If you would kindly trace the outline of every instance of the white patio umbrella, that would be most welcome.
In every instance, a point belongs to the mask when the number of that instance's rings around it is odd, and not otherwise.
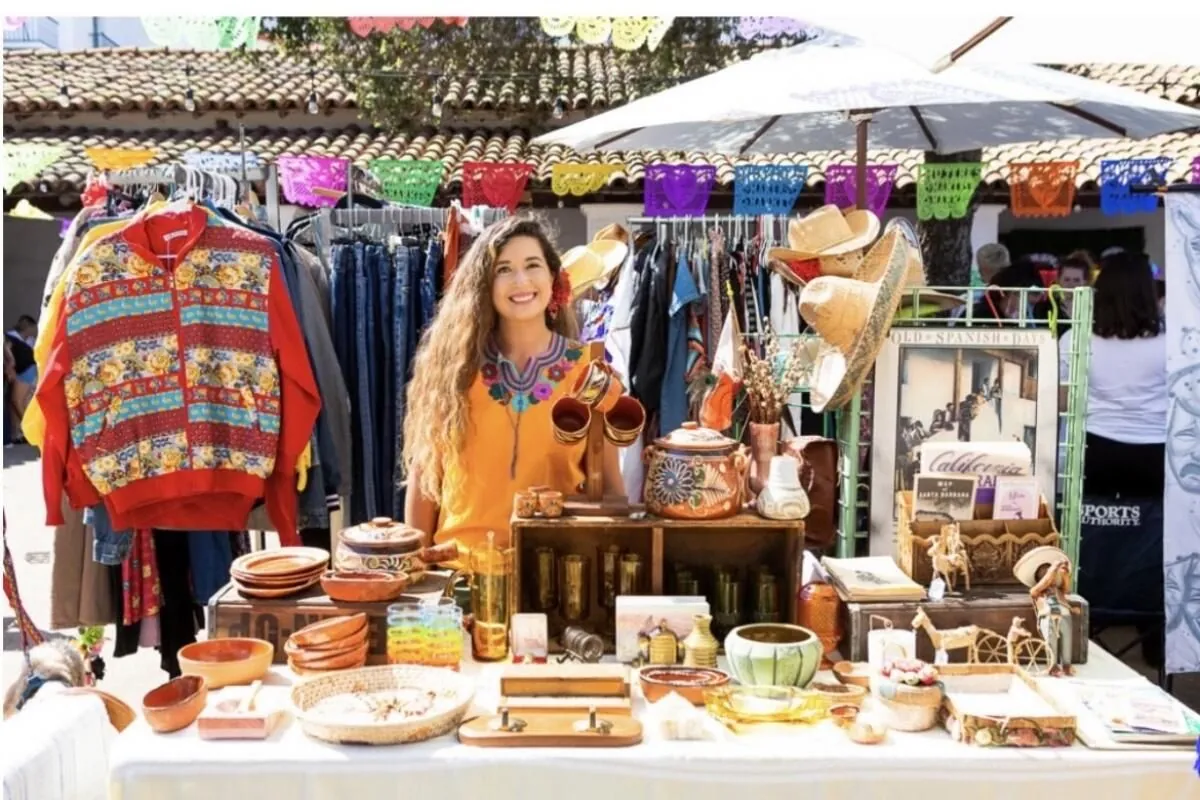
[[[859,206],[864,206],[868,124],[871,147],[955,152],[1008,143],[1075,138],[1141,138],[1200,126],[1200,111],[1129,89],[1030,64],[960,64],[936,73],[899,53],[846,36],[825,36],[793,47],[766,52],[715,73],[666,90],[536,138],[535,143],[568,145],[582,151],[655,149],[752,154],[844,149],[851,140],[857,144]]]
[[[1019,15],[1002,17],[976,11],[938,13],[935,19],[915,14],[889,15],[839,13],[838,4],[824,4],[804,10],[803,19],[808,25],[849,35],[908,56],[935,71],[955,63],[1011,63],[1046,64],[1111,63],[1169,65],[1200,65],[1200,51],[1195,34],[1200,25],[1200,5],[1189,11],[1183,5],[1169,15],[1155,15],[1154,10],[1131,17],[1127,10],[1121,14],[1088,13]]]

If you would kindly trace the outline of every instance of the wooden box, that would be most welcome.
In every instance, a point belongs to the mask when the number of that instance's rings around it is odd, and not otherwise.
[[[868,661],[868,634],[872,627],[883,627],[885,619],[896,629],[910,630],[918,608],[923,608],[935,628],[942,630],[973,624],[998,634],[1003,652],[1003,641],[1015,617],[1021,617],[1026,630],[1037,636],[1036,615],[1027,590],[1023,587],[983,587],[942,601],[848,602],[842,604],[843,639],[839,649],[845,659],[855,662]],[[1087,601],[1076,595],[1069,595],[1072,610],[1072,664],[1086,664],[1088,652],[1089,615]],[[935,653],[928,635],[919,629],[916,636],[917,658],[933,663]],[[948,650],[951,663],[966,661],[966,650]]]
[[[974,586],[1017,584],[1012,567],[1028,551],[1043,545],[1059,546],[1059,535],[1043,498],[1038,520],[992,520],[993,506],[980,504],[975,505],[975,520],[959,522],[961,535],[970,561],[970,584]],[[897,492],[898,522],[897,561],[906,574],[922,585],[928,586],[934,576],[928,550],[932,538],[940,532],[942,522],[913,520],[913,492]]]
[[[728,519],[708,521],[677,521],[648,516],[640,519],[625,517],[576,517],[513,519],[513,545],[517,552],[516,612],[548,613],[551,652],[561,652],[560,639],[565,624],[556,608],[549,611],[536,607],[536,548],[553,548],[557,560],[570,553],[588,557],[588,616],[582,625],[604,637],[608,653],[613,651],[613,609],[603,608],[598,601],[602,597],[599,548],[616,545],[624,552],[638,553],[647,567],[638,595],[676,595],[673,577],[675,564],[686,564],[701,581],[700,592],[708,598],[712,612],[716,611],[712,574],[717,566],[737,569],[743,577],[742,596],[744,622],[751,622],[752,584],[748,573],[755,568],[768,568],[775,574],[779,589],[779,619],[793,623],[798,563],[804,543],[804,522],[768,520],[747,512]]]
[[[985,747],[1070,747],[1076,739],[1077,718],[1063,713],[1056,703],[1041,690],[1036,680],[1021,668],[1005,664],[946,665],[939,669],[945,694],[938,718],[954,740],[970,745]]]
[[[285,664],[288,660],[283,646],[290,636],[301,628],[326,618],[365,612],[368,617],[368,639],[369,645],[367,665],[387,664],[387,608],[390,603],[337,603],[324,594],[318,586],[292,597],[269,600],[242,598],[232,582],[216,593],[209,601],[207,634],[209,639],[247,637],[265,640],[274,644],[274,664]]]

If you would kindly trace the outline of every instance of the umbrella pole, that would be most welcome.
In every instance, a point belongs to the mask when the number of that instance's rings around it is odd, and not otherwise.
[[[856,149],[855,164],[856,208],[863,210],[868,209],[867,196],[867,153],[869,116],[865,116],[856,122]]]

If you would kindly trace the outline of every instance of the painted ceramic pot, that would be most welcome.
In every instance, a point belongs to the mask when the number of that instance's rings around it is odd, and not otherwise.
[[[725,639],[724,646],[730,672],[741,684],[751,686],[786,686],[804,688],[811,682],[821,663],[823,647],[819,638],[814,632],[796,625],[773,623],[743,625],[732,630]]]
[[[695,422],[689,422],[667,436],[661,437],[644,450],[643,459],[646,465],[645,486],[645,506],[651,514],[671,519],[690,520],[720,519],[737,515],[743,504],[743,490],[748,459],[745,448],[733,440],[715,431],[699,427]]]
[[[768,477],[765,484],[756,501],[756,507],[760,515],[768,519],[781,520],[798,520],[807,517],[810,511],[810,501],[799,480],[799,463],[792,456],[775,456],[770,459]]]
[[[360,525],[345,529],[341,532],[334,556],[334,569],[346,571],[371,571],[396,572],[401,571],[405,561],[422,546],[424,536],[420,531],[385,517],[379,517]]]

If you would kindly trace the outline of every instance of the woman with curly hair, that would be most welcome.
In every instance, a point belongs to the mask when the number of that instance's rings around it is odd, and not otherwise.
[[[543,485],[570,495],[582,490],[586,442],[568,447],[553,439],[551,407],[568,392],[589,364],[570,303],[570,285],[552,241],[539,219],[519,215],[495,223],[478,238],[457,268],[417,351],[407,395],[407,412],[404,424],[404,464],[407,476],[406,523],[441,541],[456,539],[464,550],[483,541],[489,531],[495,532],[497,546],[508,546],[514,493]],[[606,489],[623,490],[615,447],[606,442],[603,469]]]

